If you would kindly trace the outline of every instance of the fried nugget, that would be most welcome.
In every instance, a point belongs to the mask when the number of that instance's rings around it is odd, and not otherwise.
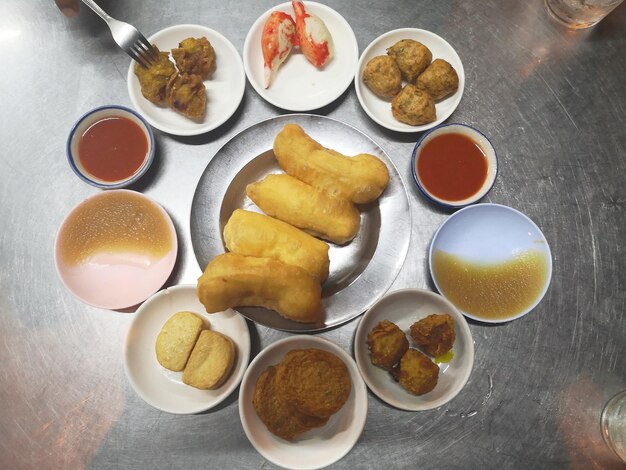
[[[234,253],[227,253],[215,257],[207,266],[198,281],[197,290],[198,297],[208,313],[213,313],[239,306],[256,306],[271,309],[288,319],[300,322],[319,322],[322,314],[321,289],[318,281],[301,268],[289,265],[273,259],[247,256]]]
[[[215,389],[222,385],[230,374],[233,366],[236,354],[234,343],[230,338],[220,333],[210,330],[203,330],[200,335],[192,351],[187,364],[184,369],[182,377],[183,383],[203,390],[210,389]]]
[[[273,149],[280,166],[286,173],[330,195],[347,199],[358,204],[371,202],[377,199],[385,189],[389,181],[389,174],[386,165],[376,156],[368,154],[361,154],[351,157],[347,157],[336,151],[325,148],[306,134],[298,124],[286,124],[278,134],[274,141]]]
[[[392,376],[409,392],[416,395],[421,395],[429,392],[433,390],[437,384],[439,372],[439,367],[426,356],[415,349],[411,348],[405,352],[400,361],[392,370]]]
[[[200,120],[204,118],[206,111],[206,104],[207,98],[205,86],[200,75],[191,75],[186,73],[173,75],[167,84],[166,93],[166,101],[168,106],[179,113],[191,119]]]
[[[289,224],[265,215],[236,208],[224,228],[224,241],[227,249],[232,252],[250,256],[265,257],[276,259],[290,265],[299,266],[321,282],[325,281],[329,273],[329,244],[315,238],[301,230],[296,228]]]
[[[427,93],[408,83],[392,101],[392,114],[395,119],[410,125],[421,125],[436,121],[436,110],[433,98]]]
[[[455,339],[455,328],[453,318],[448,314],[432,314],[414,323],[410,327],[410,334],[415,343],[427,354],[434,357],[440,356],[451,350]]]
[[[246,193],[254,203],[258,206],[267,214],[299,228],[315,236],[340,244],[345,244],[356,236],[360,226],[360,215],[356,206],[346,199],[331,196],[291,176],[284,174],[272,174],[258,182],[250,184],[246,187]]]
[[[158,56],[158,61],[147,68],[144,68],[136,62],[134,66],[134,72],[138,79],[140,84],[142,95],[150,101],[158,105],[165,104],[166,94],[166,87],[172,76],[176,75],[176,69],[174,65],[169,59],[169,53],[159,51]],[[152,46],[156,49],[156,46]]]
[[[283,439],[291,441],[297,436],[311,429],[323,426],[327,423],[328,418],[308,416],[296,410],[280,397],[277,391],[275,376],[277,368],[271,365],[261,374],[257,380],[254,392],[253,401],[253,405],[259,417],[270,432]]]
[[[431,62],[432,58],[432,54],[428,47],[417,41],[410,39],[403,39],[387,49],[387,54],[395,60],[401,72],[403,79],[410,83],[414,83],[416,77],[426,69]]]
[[[340,410],[349,397],[351,389],[351,381],[348,369],[344,362],[334,354],[319,349],[311,348],[307,349],[293,350],[287,353],[281,362],[276,373],[276,382],[278,392],[285,401],[299,411],[309,416],[328,417]]]
[[[211,44],[206,37],[196,38],[190,37],[180,42],[178,48],[171,49],[172,55],[180,72],[183,73],[199,75],[204,80],[209,79],[213,72],[216,65],[215,52]]]
[[[417,88],[425,91],[436,101],[444,98],[455,92],[458,88],[459,84],[459,78],[457,73],[450,63],[442,59],[435,59],[418,77],[416,83]]]
[[[383,368],[389,370],[395,365],[409,348],[409,343],[404,332],[395,324],[387,320],[383,320],[376,325],[368,335],[367,339],[367,343],[370,350],[371,362],[375,365]]]
[[[402,81],[401,72],[395,60],[388,56],[376,56],[367,62],[364,68],[362,76],[364,84],[374,93],[380,97],[386,99],[391,99],[402,89]]]
[[[173,371],[182,371],[201,332],[203,325],[203,320],[197,315],[191,312],[185,311],[176,313],[166,321],[158,335],[155,345],[156,356],[159,363],[164,367]]]

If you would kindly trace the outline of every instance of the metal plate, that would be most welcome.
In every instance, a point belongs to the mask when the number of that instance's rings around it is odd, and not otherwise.
[[[206,168],[197,186],[192,203],[190,223],[193,249],[200,268],[204,269],[211,259],[225,251],[222,235],[224,227],[233,211],[238,208],[261,212],[244,193],[246,185],[261,179],[268,174],[281,172],[272,150],[274,138],[286,123],[297,123],[313,138],[325,146],[347,155],[370,153],[384,161],[390,172],[389,184],[381,197],[374,203],[359,206],[361,213],[361,229],[352,242],[344,246],[330,245],[330,274],[322,290],[324,313],[322,323],[304,324],[285,319],[276,313],[260,308],[236,308],[247,318],[265,326],[286,331],[318,331],[339,325],[361,314],[385,293],[397,276],[406,257],[411,233],[411,220],[406,189],[396,168],[384,151],[367,136],[347,124],[322,116],[297,114],[277,117],[255,124],[235,136],[218,151]]]

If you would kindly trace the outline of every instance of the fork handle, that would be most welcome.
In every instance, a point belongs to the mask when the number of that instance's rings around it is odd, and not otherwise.
[[[92,0],[82,0],[82,2],[90,8],[104,20],[104,21],[108,22],[113,19],[110,15],[109,15],[98,5]]]

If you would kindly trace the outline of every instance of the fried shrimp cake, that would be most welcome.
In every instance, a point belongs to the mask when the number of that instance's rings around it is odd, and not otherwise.
[[[439,367],[434,363],[425,355],[415,349],[412,348],[407,350],[397,365],[392,370],[392,376],[409,392],[416,395],[421,395],[429,392],[433,390],[437,384],[439,372]]]
[[[429,94],[413,85],[408,84],[392,99],[392,114],[394,118],[400,121],[413,126],[426,124],[436,120],[436,110],[434,100]]]
[[[410,83],[414,83],[416,77],[426,69],[431,62],[432,58],[432,54],[428,47],[417,41],[410,39],[403,39],[396,43],[391,47],[387,49],[387,54],[395,60],[401,72],[403,79]]]
[[[410,327],[410,334],[415,343],[426,353],[431,356],[436,357],[440,356],[451,350],[455,339],[455,330],[453,318],[447,314],[432,314],[414,323]]]
[[[340,410],[349,397],[351,389],[351,379],[347,368],[343,361],[333,354],[319,349],[309,349],[293,350],[287,353],[278,367],[276,375],[276,381],[278,392],[287,403],[302,413],[310,416],[323,417],[328,417]]]
[[[442,59],[436,59],[419,75],[416,81],[416,86],[430,95],[436,101],[440,100],[456,92],[459,86],[459,78],[457,73],[450,63]]]
[[[154,103],[160,105],[165,103],[166,93],[166,88],[170,78],[176,74],[176,70],[174,65],[169,59],[169,53],[159,51],[159,58],[157,62],[152,64],[149,68],[144,68],[136,62],[134,66],[134,72],[138,79],[140,84],[142,94],[145,98]]]
[[[271,433],[286,440],[292,440],[297,436],[311,429],[323,426],[327,423],[328,418],[315,417],[306,415],[298,411],[282,400],[277,392],[276,380],[275,379],[277,367],[270,366],[260,375],[256,383],[253,399],[253,405],[259,417]]]
[[[191,119],[200,120],[205,116],[207,99],[205,86],[200,76],[193,74],[191,75],[186,73],[173,75],[167,84],[166,93],[166,100],[168,106],[183,115]]]
[[[367,62],[362,74],[365,85],[374,93],[382,98],[393,98],[402,89],[402,82],[400,69],[393,58],[388,56],[376,56]]]
[[[215,51],[206,37],[196,38],[190,37],[180,42],[178,48],[171,49],[172,55],[180,72],[190,74],[195,74],[201,76],[204,80],[209,79],[215,69],[216,65]]]
[[[395,365],[409,348],[409,342],[404,332],[395,324],[387,320],[383,320],[376,325],[369,333],[367,339],[367,343],[370,350],[371,362],[375,365],[383,368],[389,370]]]

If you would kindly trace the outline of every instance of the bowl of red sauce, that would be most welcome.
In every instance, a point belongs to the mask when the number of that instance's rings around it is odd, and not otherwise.
[[[412,155],[411,166],[413,178],[420,192],[428,199],[440,205],[451,208],[460,208],[477,202],[489,192],[495,182],[498,167],[496,151],[487,137],[475,128],[464,124],[452,123],[440,126],[424,134],[416,144]]]
[[[67,143],[67,157],[72,170],[84,181],[94,186],[104,189],[113,189],[125,187],[137,181],[149,168],[154,158],[155,143],[152,129],[140,115],[131,109],[121,106],[111,105],[96,108],[86,113],[75,123],[70,132]]]

